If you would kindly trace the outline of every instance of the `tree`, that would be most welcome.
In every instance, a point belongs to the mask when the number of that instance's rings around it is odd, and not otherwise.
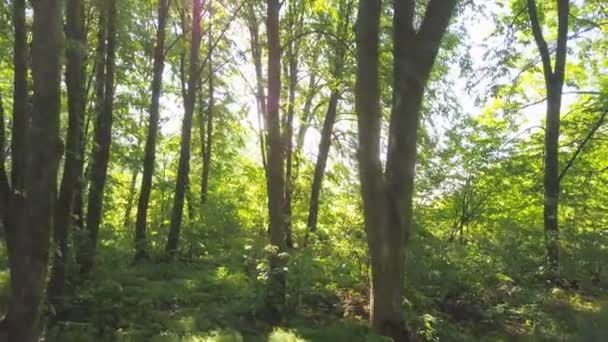
[[[0,212],[2,216],[6,239],[7,252],[10,266],[18,257],[13,253],[17,253],[18,226],[20,217],[24,216],[25,204],[25,184],[24,177],[26,158],[26,150],[28,118],[28,59],[26,17],[26,5],[25,0],[16,0],[13,4],[13,22],[14,34],[13,57],[14,72],[13,83],[13,121],[11,133],[11,162],[10,185],[7,178],[0,183],[0,195],[3,201],[0,205]],[[6,314],[5,321],[10,322],[11,309]]]
[[[57,171],[62,151],[62,145],[59,135],[60,103],[60,57],[62,42],[62,15],[59,1],[43,1],[33,3],[34,22],[32,36],[33,109],[31,113],[27,137],[16,138],[27,142],[24,149],[23,169],[24,193],[22,214],[10,221],[8,226],[11,231],[10,253],[11,291],[8,312],[5,323],[7,341],[17,341],[32,342],[38,341],[40,330],[41,310],[48,263],[48,249],[56,192]]]
[[[135,235],[135,259],[139,260],[147,257],[146,245],[147,215],[152,184],[152,179],[155,167],[156,145],[158,135],[159,117],[159,103],[162,90],[162,81],[165,59],[165,48],[166,26],[169,14],[170,0],[159,0],[158,15],[158,24],[156,36],[156,43],[154,51],[153,74],[153,78],[151,86],[151,91],[150,116],[148,126],[148,130],[144,152],[143,173],[140,194],[138,202]]]
[[[86,77],[85,73],[86,45],[85,18],[85,6],[83,0],[68,0],[66,4],[66,18],[65,33],[67,41],[66,58],[66,84],[67,88],[69,117],[64,168],[57,204],[55,209],[54,226],[54,239],[56,246],[53,255],[53,264],[48,287],[49,300],[57,312],[63,309],[62,297],[64,296],[66,277],[66,265],[68,258],[68,236],[72,222],[72,216],[75,194],[79,179],[82,175],[83,164],[82,153],[83,148],[82,143],[84,132],[84,118],[86,103]]]
[[[98,89],[97,94],[98,107],[96,114],[90,188],[88,195],[86,221],[86,228],[88,235],[86,239],[88,245],[80,271],[85,274],[89,273],[94,266],[96,254],[98,232],[102,217],[103,207],[103,197],[106,181],[109,161],[112,136],[113,109],[114,101],[115,48],[116,42],[116,0],[111,0],[100,6],[100,30],[98,43],[101,51],[105,50],[105,54],[98,55],[97,67],[98,75],[96,79]]]
[[[202,0],[194,0],[192,6],[192,18],[191,39],[190,58],[188,80],[186,92],[184,95],[184,117],[182,125],[182,132],[178,168],[173,207],[170,226],[170,230],[167,238],[166,251],[169,255],[174,255],[177,250],[183,213],[183,209],[185,194],[187,189],[190,164],[191,137],[192,129],[193,115],[195,108],[195,103],[200,74],[199,67],[199,53],[201,42],[201,20],[203,3]]]
[[[263,61],[263,47],[260,40],[259,28],[260,24],[257,17],[255,2],[248,2],[248,10],[246,14],[247,25],[250,35],[250,49],[256,77],[256,83],[255,88],[257,109],[260,128],[259,136],[260,152],[264,169],[267,177],[268,177],[267,147],[267,140],[265,128],[267,117],[267,103],[266,92],[264,88]]]
[[[323,179],[330,149],[334,125],[336,121],[338,106],[341,94],[340,86],[342,85],[342,80],[344,69],[348,38],[350,17],[352,13],[352,9],[353,3],[349,1],[339,1],[339,9],[340,17],[332,44],[332,50],[334,57],[331,63],[331,76],[332,78],[331,87],[326,114],[324,119],[315,167],[310,199],[309,206],[309,211],[307,223],[310,231],[316,231],[318,219],[319,199]]]
[[[215,89],[214,82],[215,76],[213,58],[214,48],[212,23],[213,25],[213,4],[212,0],[209,0],[208,4],[209,8],[208,44],[208,83],[209,101],[207,115],[204,119],[202,114],[201,117],[201,141],[203,165],[201,181],[201,205],[203,205],[207,202],[209,183],[209,179],[211,168],[211,160],[213,139],[215,96]],[[206,123],[206,129],[203,128]]]
[[[284,210],[284,199],[285,179],[283,157],[283,146],[279,113],[281,85],[281,54],[279,24],[280,0],[267,0],[267,9],[266,26],[268,42],[268,89],[266,125],[268,132],[268,141],[267,148],[268,164],[267,182],[268,204],[270,223],[270,242],[272,250],[270,257],[270,272],[268,280],[266,302],[270,321],[281,321],[284,309],[286,290],[286,276],[285,272],[286,258],[286,240]]]
[[[356,111],[358,116],[359,138],[359,148],[358,155],[364,218],[371,264],[370,320],[373,329],[383,335],[391,337],[396,341],[405,341],[409,340],[403,317],[402,300],[405,244],[411,229],[412,215],[412,202],[416,156],[417,134],[424,91],[442,40],[457,0],[430,0],[420,27],[417,31],[414,24],[416,1],[398,1],[394,2],[393,27],[393,99],[389,125],[389,137],[385,170],[383,170],[380,153],[381,118],[379,86],[379,27],[381,11],[381,0],[360,0],[359,5],[357,35],[357,56]]]
[[[288,1],[288,8],[287,19],[289,35],[287,44],[285,72],[288,77],[288,89],[287,110],[283,118],[283,124],[285,171],[284,217],[285,221],[286,244],[289,249],[294,247],[292,232],[292,206],[293,184],[293,146],[295,107],[296,94],[298,83],[300,46],[298,34],[299,35],[303,25],[303,9],[304,1]]]
[[[28,55],[27,40],[26,17],[26,4],[25,0],[16,0],[13,5],[13,17],[15,38],[14,39],[14,56],[13,54],[14,65],[13,123],[11,147],[12,153],[11,183],[14,193],[20,198],[24,192],[24,166],[26,154],[24,152],[27,137],[28,113]],[[17,203],[16,208],[22,207],[22,205]]]
[[[555,277],[559,270],[559,232],[558,217],[559,191],[559,150],[560,118],[562,98],[562,91],[564,83],[567,52],[569,9],[569,0],[557,0],[558,12],[558,26],[557,47],[555,51],[555,62],[553,67],[551,60],[551,53],[543,34],[537,11],[535,0],[527,0],[528,15],[537,47],[541,56],[547,96],[545,136],[544,171],[544,225],[547,254],[548,270],[551,277]]]

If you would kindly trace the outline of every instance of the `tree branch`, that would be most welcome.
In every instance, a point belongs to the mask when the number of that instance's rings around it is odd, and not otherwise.
[[[556,60],[555,64],[554,77],[555,75],[561,84],[565,77],[565,71],[567,51],[568,33],[569,0],[558,0],[558,36],[557,41]]]
[[[559,181],[561,181],[567,172],[571,167],[576,159],[593,136],[602,125],[604,122],[608,114],[608,108],[602,114],[595,124],[581,143],[562,171],[559,176]]]
[[[456,6],[457,2],[456,0],[431,0],[427,8],[423,21],[417,34],[418,41],[423,41],[432,42],[438,45],[441,40],[448,25],[453,11]]]
[[[535,0],[527,0],[528,11],[530,22],[535,40],[542,60],[545,78],[548,82],[553,76],[553,72],[551,64],[551,58],[548,46],[546,40],[544,39],[542,31],[538,17],[536,4]]]

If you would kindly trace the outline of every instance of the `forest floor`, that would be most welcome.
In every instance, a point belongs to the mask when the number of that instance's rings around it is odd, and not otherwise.
[[[282,328],[271,327],[255,314],[263,298],[264,281],[252,275],[242,266],[232,268],[209,259],[195,262],[153,262],[135,266],[125,260],[101,263],[94,279],[79,285],[75,295],[71,298],[72,308],[65,320],[48,327],[46,341],[55,342],[118,341],[148,342],[237,342],[242,341],[271,342],[330,341],[363,342],[386,341],[368,331],[364,319],[366,303],[354,301],[336,295],[318,294],[310,298],[290,298],[293,313]],[[605,291],[583,294],[579,291],[548,288],[524,289],[526,295],[522,297],[514,285],[509,289],[504,283],[500,291],[506,291],[511,299],[498,304],[486,304],[463,299],[444,299],[433,307],[408,312],[408,318],[417,317],[409,324],[423,341],[608,341],[608,295]],[[2,290],[0,301],[4,308],[8,294]],[[6,284],[8,272],[4,271],[0,279]]]

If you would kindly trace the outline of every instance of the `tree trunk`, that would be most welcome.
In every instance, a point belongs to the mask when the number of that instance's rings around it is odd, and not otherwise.
[[[14,0],[13,6],[14,45],[13,56],[14,67],[13,110],[13,118],[11,136],[11,186],[4,189],[5,194],[3,207],[8,208],[4,216],[5,239],[7,248],[7,255],[10,267],[13,268],[13,261],[17,258],[14,253],[18,253],[16,245],[16,239],[18,219],[24,215],[25,205],[25,183],[24,179],[25,175],[26,151],[28,120],[28,59],[26,17],[26,0]],[[4,320],[10,320],[11,312],[10,308]]]
[[[296,158],[300,158],[304,146],[305,138],[307,131],[310,126],[310,121],[314,114],[312,110],[312,103],[317,91],[317,82],[316,75],[313,71],[309,77],[309,82],[306,99],[304,105],[302,112],[302,117],[296,139],[296,143],[295,152]],[[296,163],[296,179],[298,172],[298,163]]]
[[[11,169],[11,184],[13,193],[17,195],[17,201],[23,201],[22,195],[24,192],[24,168],[26,156],[25,150],[26,146],[28,118],[28,56],[27,41],[26,18],[26,0],[15,0],[13,4],[14,46],[14,83],[13,106],[13,122],[11,148],[12,152]],[[21,208],[23,205],[17,205],[16,208]]]
[[[214,109],[215,103],[214,98],[215,94],[214,81],[213,47],[212,22],[213,14],[212,1],[210,0],[209,3],[209,12],[208,43],[209,47],[208,58],[208,63],[209,77],[208,81],[209,93],[209,106],[206,121],[206,140],[204,143],[205,146],[203,152],[203,165],[201,187],[201,205],[206,204],[208,197],[209,179],[211,167],[211,159],[213,136],[213,127]]]
[[[66,266],[68,259],[68,237],[71,224],[74,199],[78,178],[82,176],[83,161],[82,156],[82,142],[84,130],[84,119],[86,88],[85,64],[86,52],[85,9],[83,0],[67,0],[66,5],[66,21],[65,31],[68,42],[66,52],[66,82],[68,98],[68,107],[69,117],[64,168],[63,176],[60,188],[59,196],[55,210],[54,227],[54,234],[55,248],[53,256],[53,263],[48,288],[49,303],[54,307],[56,313],[60,316],[64,308],[63,297],[65,292],[66,272]]]
[[[48,251],[54,204],[56,197],[56,182],[59,160],[62,153],[62,145],[59,135],[60,105],[60,56],[62,41],[62,19],[60,1],[41,0],[34,3],[34,13],[32,53],[33,98],[33,109],[26,140],[33,143],[27,143],[23,176],[25,190],[28,195],[25,199],[24,215],[18,218],[14,238],[15,257],[11,262],[11,295],[6,323],[8,341],[33,342],[38,341],[40,332],[41,306],[48,262]]]
[[[270,321],[277,322],[283,320],[286,290],[286,275],[285,266],[287,262],[285,254],[286,247],[285,222],[283,215],[284,203],[284,186],[283,153],[282,139],[280,126],[279,107],[281,87],[281,54],[279,30],[279,19],[280,5],[279,0],[267,0],[267,19],[266,24],[269,50],[268,59],[268,84],[267,117],[266,121],[268,130],[268,163],[267,186],[270,223],[270,242],[274,249],[270,257],[270,272],[268,282],[266,302]]]
[[[170,256],[174,256],[177,250],[183,214],[183,209],[185,193],[189,175],[192,123],[195,104],[195,97],[198,85],[199,71],[199,52],[201,41],[201,24],[202,0],[194,0],[192,6],[192,26],[191,43],[190,60],[187,91],[184,100],[184,106],[185,110],[182,128],[182,134],[178,170],[170,228],[167,240],[166,251]]]
[[[255,16],[255,11],[252,5],[248,19],[248,26],[250,34],[251,50],[252,58],[254,65],[256,77],[256,99],[258,110],[258,117],[260,122],[260,126],[264,125],[264,127],[260,127],[259,138],[261,158],[266,177],[268,177],[267,145],[266,132],[267,108],[267,102],[264,87],[264,81],[262,63],[262,48],[259,37],[259,25]]]
[[[337,113],[337,107],[339,99],[339,94],[337,90],[332,90],[321,134],[321,140],[319,144],[319,150],[315,166],[309,207],[308,224],[308,229],[312,232],[316,231],[318,219],[319,201],[320,192],[330,148],[331,144],[331,138]]]
[[[139,164],[134,168],[129,188],[129,192],[126,205],[125,214],[123,222],[124,229],[130,229],[132,222],[131,216],[132,212],[134,199],[136,195],[136,189],[137,179],[139,175]]]
[[[140,260],[148,257],[146,245],[147,218],[147,214],[152,185],[152,179],[154,172],[156,143],[158,134],[159,118],[159,101],[162,90],[162,78],[164,69],[165,55],[165,31],[169,14],[169,0],[159,0],[157,36],[154,57],[153,78],[151,86],[151,99],[149,123],[144,155],[143,174],[137,212],[135,235],[135,259]]]
[[[393,100],[390,120],[388,149],[386,161],[386,169],[383,173],[380,155],[381,117],[378,72],[379,19],[381,11],[380,0],[360,0],[357,38],[357,56],[356,109],[358,115],[359,137],[359,164],[365,224],[371,263],[370,318],[372,328],[380,334],[390,337],[399,342],[409,340],[402,309],[405,244],[408,237],[412,220],[412,202],[416,157],[417,130],[424,90],[452,12],[456,4],[455,0],[431,0],[427,7],[424,19],[417,33],[414,27],[414,1],[395,2],[393,24],[393,55],[394,59],[393,74]]]
[[[6,171],[5,162],[6,164],[5,147],[6,140],[5,135],[5,115],[1,91],[0,93],[0,228],[4,229],[4,218],[7,213],[7,209],[8,203],[10,199],[10,191],[7,172]],[[1,232],[4,234],[4,231]]]
[[[5,146],[6,142],[5,133],[5,115],[2,96],[0,92],[0,232],[5,240],[7,235],[6,226],[8,224],[7,216],[9,211],[8,209],[11,198],[11,191],[6,170],[6,165]]]
[[[105,74],[103,80],[103,99],[96,119],[91,171],[91,180],[87,203],[86,224],[88,248],[84,263],[81,267],[81,273],[88,274],[93,268],[95,263],[98,232],[101,221],[103,209],[103,197],[107,175],[110,154],[113,113],[114,87],[115,52],[116,30],[116,0],[111,0],[104,4],[105,8],[101,11],[101,15],[107,17],[106,37],[107,41],[104,66]],[[99,78],[96,82],[102,82]]]
[[[295,113],[295,99],[298,81],[298,47],[292,36],[288,45],[287,56],[287,69],[289,78],[288,91],[288,106],[284,130],[285,170],[285,191],[284,215],[285,223],[286,245],[289,249],[294,247],[292,232],[292,203],[293,181],[293,137],[294,133],[293,124]],[[294,1],[289,1],[289,10],[290,30],[293,34],[300,30],[296,25],[295,20],[297,15]]]
[[[559,144],[562,92],[565,76],[565,69],[567,53],[569,6],[569,0],[557,0],[558,14],[558,32],[556,54],[554,68],[551,62],[551,53],[544,38],[537,14],[536,2],[532,0],[527,0],[529,18],[534,38],[542,60],[547,96],[545,137],[544,184],[544,221],[545,241],[547,252],[547,275],[551,278],[555,278],[559,272],[559,236],[558,215],[559,193]]]
[[[336,38],[334,50],[335,56],[331,66],[333,81],[332,87],[327,110],[321,134],[321,139],[319,147],[312,185],[308,219],[308,229],[313,232],[316,231],[318,219],[319,197],[330,148],[333,129],[337,115],[338,104],[340,97],[340,93],[339,89],[342,84],[342,79],[346,53],[344,45],[347,39],[352,6],[350,2],[346,1],[340,1],[339,6],[340,15],[341,19],[336,30]]]

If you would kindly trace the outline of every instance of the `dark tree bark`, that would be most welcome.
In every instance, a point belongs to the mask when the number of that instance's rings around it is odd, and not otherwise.
[[[105,3],[105,8],[101,11],[101,15],[107,18],[105,59],[102,69],[106,69],[103,81],[99,79],[95,82],[103,82],[103,98],[96,117],[91,172],[91,178],[87,204],[86,225],[88,247],[84,263],[81,267],[81,273],[88,274],[93,268],[95,263],[98,232],[101,221],[103,209],[103,199],[110,155],[112,125],[113,117],[114,83],[116,28],[116,0],[111,0]]]
[[[279,0],[268,0],[266,24],[268,40],[268,91],[266,124],[268,129],[268,163],[267,186],[270,223],[270,242],[274,250],[270,257],[270,273],[268,281],[266,302],[270,321],[278,322],[282,320],[284,312],[286,289],[286,275],[285,271],[286,259],[286,241],[284,211],[284,188],[283,151],[279,112],[281,85],[281,52],[279,30],[279,22],[280,4]]]
[[[312,232],[316,231],[318,219],[319,198],[330,148],[333,129],[336,120],[339,98],[340,100],[340,88],[343,75],[345,52],[344,41],[336,41],[334,49],[335,51],[334,59],[332,63],[332,72],[333,82],[327,110],[324,120],[314,173],[310,200],[309,204],[308,229]],[[340,22],[336,32],[336,38],[345,40],[348,32],[351,12],[351,6],[349,2],[340,1],[340,9],[342,14]]]
[[[56,245],[53,255],[53,263],[48,288],[49,303],[54,307],[56,313],[60,316],[64,308],[63,301],[66,279],[66,264],[69,259],[68,237],[72,220],[74,197],[78,183],[78,178],[82,176],[83,161],[82,156],[82,142],[84,131],[84,115],[86,103],[86,77],[85,73],[86,43],[85,20],[85,8],[83,0],[67,0],[66,5],[66,19],[65,32],[67,41],[66,52],[66,82],[68,98],[68,108],[69,116],[64,169],[58,200],[55,210],[54,227],[54,240]]]
[[[24,191],[24,168],[26,155],[25,150],[27,136],[28,114],[28,53],[27,40],[26,17],[26,0],[15,0],[13,4],[14,46],[14,83],[13,106],[13,121],[11,147],[12,152],[11,169],[11,184],[13,193],[18,197],[16,200],[23,201],[22,195]],[[22,205],[17,205],[16,208],[22,207]]]
[[[537,13],[535,0],[527,0],[529,18],[536,44],[542,60],[547,96],[545,137],[544,184],[544,220],[545,242],[547,253],[548,275],[555,278],[559,271],[559,251],[560,247],[558,217],[559,191],[559,151],[560,118],[563,86],[564,82],[567,52],[569,5],[569,0],[557,0],[558,14],[558,30],[557,47],[555,53],[555,68],[551,64],[551,53],[544,38]]]
[[[2,95],[0,92],[0,223],[3,222],[5,212],[7,203],[5,201],[6,197],[10,191],[9,187],[8,178],[5,165],[6,161],[6,154],[5,145],[6,141],[5,134],[5,115],[3,103]]]
[[[162,90],[162,78],[164,69],[165,55],[166,26],[169,15],[170,0],[159,0],[158,17],[158,24],[156,36],[156,44],[154,54],[153,78],[151,86],[151,97],[150,114],[144,156],[143,174],[137,212],[135,235],[135,259],[140,260],[148,257],[146,245],[147,217],[148,208],[152,185],[152,179],[154,172],[156,143],[158,134],[159,118],[159,101]]]
[[[28,55],[26,21],[26,0],[14,0],[13,6],[14,45],[13,50],[14,73],[13,98],[13,119],[11,135],[11,161],[10,188],[7,181],[5,189],[0,189],[4,194],[4,203],[3,208],[7,208],[4,217],[4,226],[9,266],[16,257],[13,253],[17,252],[15,245],[18,219],[24,215],[25,205],[25,183],[24,179],[25,175],[26,152],[28,117]],[[11,310],[4,319],[8,321]]]
[[[7,209],[11,198],[10,193],[10,188],[8,180],[8,175],[6,171],[6,151],[5,146],[6,142],[5,131],[5,115],[2,96],[0,92],[0,227],[2,230],[2,234],[6,237],[5,227],[6,221],[5,215],[7,215],[9,211]]]
[[[170,256],[174,256],[177,251],[183,214],[184,199],[187,186],[190,166],[191,143],[192,123],[199,77],[199,53],[201,42],[201,16],[203,4],[201,0],[194,0],[192,6],[192,25],[190,59],[188,83],[184,100],[184,106],[185,110],[182,128],[180,155],[178,165],[178,170],[170,228],[167,240],[166,251]]]
[[[27,137],[18,137],[28,142],[25,146],[23,179],[27,196],[24,200],[24,214],[15,220],[14,245],[14,256],[11,260],[10,278],[11,294],[6,322],[7,334],[6,341],[34,342],[38,341],[40,332],[41,308],[47,271],[49,242],[56,191],[56,182],[58,165],[62,152],[62,145],[59,135],[60,105],[60,57],[62,41],[62,19],[60,1],[41,0],[33,3],[34,22],[32,35],[33,39],[32,48],[33,105]]]
[[[424,90],[442,39],[457,0],[431,0],[427,7],[424,19],[418,31],[414,30],[414,14],[415,0],[394,2],[393,38],[394,76],[392,112],[390,116],[389,137],[386,168],[383,172],[380,156],[381,119],[378,72],[380,0],[361,0],[359,4],[357,38],[357,57],[356,110],[358,115],[359,137],[359,163],[365,225],[367,233],[371,267],[370,319],[372,328],[379,333],[399,341],[409,341],[403,315],[402,304],[405,245],[410,230],[412,217],[412,202],[416,157],[417,132]]]
[[[203,155],[203,164],[201,186],[201,205],[206,204],[208,197],[209,179],[211,167],[212,146],[213,138],[214,109],[215,103],[214,71],[213,56],[214,51],[213,46],[212,21],[213,15],[212,1],[210,0],[209,3],[209,15],[208,42],[209,50],[207,58],[209,74],[208,78],[209,96],[209,105],[206,120],[206,140],[200,144],[204,144]],[[203,134],[200,138],[204,138]]]

